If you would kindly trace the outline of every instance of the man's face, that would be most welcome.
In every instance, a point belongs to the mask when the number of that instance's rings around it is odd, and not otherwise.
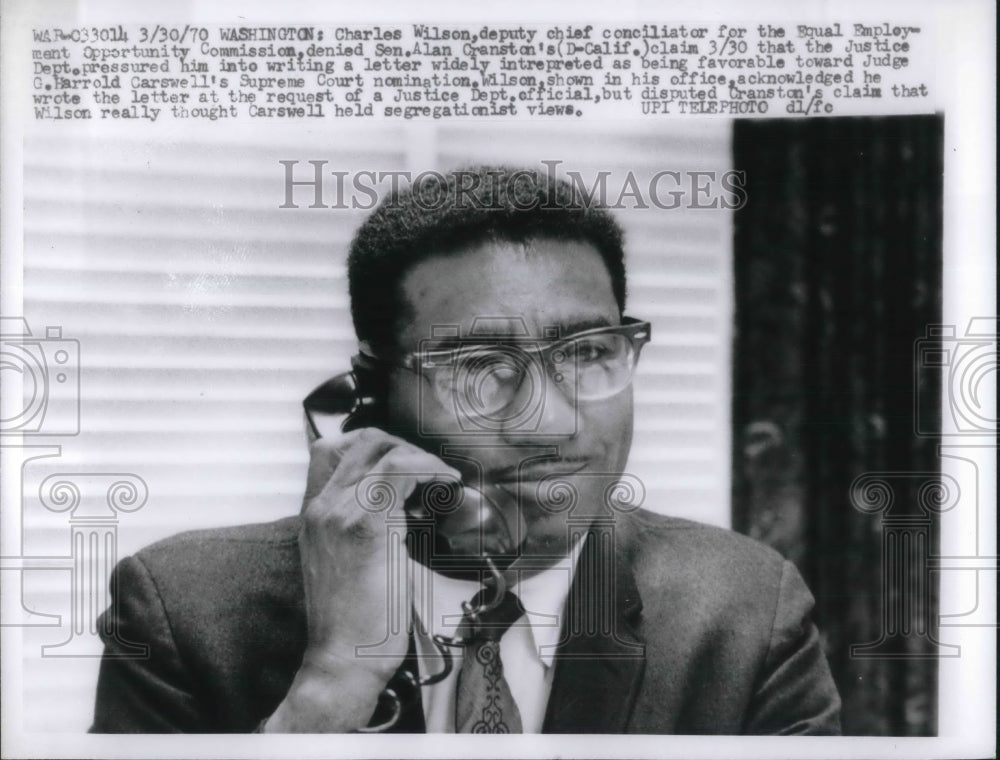
[[[631,445],[633,409],[631,387],[600,401],[580,401],[553,382],[551,371],[527,376],[507,410],[484,419],[467,414],[477,399],[463,404],[463,398],[433,392],[433,378],[401,370],[391,374],[388,404],[391,423],[407,431],[412,441],[461,470],[471,485],[482,480],[511,496],[502,506],[505,521],[526,555],[563,555],[567,550],[567,525],[604,513],[605,490],[623,470]],[[445,256],[434,256],[413,267],[401,283],[409,311],[398,342],[405,353],[435,346],[449,326],[457,326],[462,341],[510,346],[515,360],[521,347],[530,349],[551,341],[554,329],[562,337],[591,328],[620,325],[620,318],[608,271],[598,251],[589,244],[541,239],[525,243],[487,243]],[[559,500],[560,491],[546,489],[558,475],[577,492],[575,507]],[[453,374],[438,379],[459,393],[471,386],[456,382]],[[476,379],[475,359],[469,363],[473,387]]]

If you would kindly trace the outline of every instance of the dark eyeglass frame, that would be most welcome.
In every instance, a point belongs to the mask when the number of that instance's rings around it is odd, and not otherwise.
[[[651,340],[651,324],[647,321],[625,316],[621,324],[587,329],[567,336],[548,340],[516,337],[513,342],[521,350],[530,353],[552,354],[562,346],[584,338],[599,335],[622,335],[630,340],[633,350],[632,372],[638,361],[642,347]],[[450,366],[465,355],[488,349],[493,345],[504,343],[501,335],[494,340],[477,343],[474,338],[461,339],[461,345],[451,348],[414,351],[394,360],[375,356],[365,352],[360,353],[365,359],[384,366],[407,370],[424,377],[427,371],[439,366]]]
[[[411,352],[396,360],[379,357],[362,350],[352,359],[353,371],[333,377],[315,388],[303,401],[305,416],[312,436],[319,437],[320,433],[313,415],[320,414],[356,414],[366,409],[375,409],[380,404],[378,395],[368,388],[363,391],[358,380],[361,374],[371,375],[377,366],[408,370],[430,382],[427,372],[437,364],[434,357],[442,364],[446,358],[453,361],[465,353],[472,353],[499,342],[471,344],[471,339],[466,339],[461,346],[439,350]],[[561,346],[592,335],[619,334],[629,339],[633,350],[633,358],[628,382],[618,392],[630,384],[643,346],[651,340],[651,322],[624,316],[620,325],[592,328],[563,337],[546,341],[538,339],[517,341],[527,346],[521,349],[550,355]]]

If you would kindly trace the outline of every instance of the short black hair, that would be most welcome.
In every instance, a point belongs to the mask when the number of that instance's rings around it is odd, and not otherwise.
[[[386,349],[395,348],[403,312],[402,280],[407,272],[418,263],[433,256],[445,255],[489,242],[524,242],[541,239],[589,243],[599,252],[607,268],[619,310],[624,313],[626,290],[622,229],[608,210],[591,202],[578,188],[566,181],[534,169],[481,166],[446,173],[425,172],[413,182],[384,199],[359,228],[350,246],[347,269],[352,317],[358,339]]]

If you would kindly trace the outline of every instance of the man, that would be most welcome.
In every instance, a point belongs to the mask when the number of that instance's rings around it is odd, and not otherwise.
[[[302,514],[273,524],[185,534],[147,548],[119,565],[112,582],[115,601],[101,625],[107,646],[99,680],[94,731],[200,732],[493,731],[804,734],[839,732],[839,700],[808,612],[813,601],[795,569],[772,551],[732,532],[633,510],[614,496],[632,444],[632,375],[650,326],[624,317],[625,279],[621,230],[606,211],[588,206],[572,187],[534,172],[480,169],[429,180],[387,199],[358,230],[348,261],[352,311],[360,348],[355,379],[360,385],[347,433],[314,440]],[[450,485],[462,503],[434,511],[427,493]],[[149,659],[116,658],[128,641],[149,644]],[[486,618],[502,608],[513,611],[504,625]]]

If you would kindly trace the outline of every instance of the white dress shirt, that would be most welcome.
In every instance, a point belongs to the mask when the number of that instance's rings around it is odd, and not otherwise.
[[[513,623],[500,642],[500,652],[506,681],[519,710],[524,734],[541,732],[552,680],[554,654],[559,641],[566,601],[582,543],[575,546],[570,554],[538,575],[522,578],[515,568],[507,572],[513,576],[509,589],[518,596],[526,613]],[[424,625],[414,625],[417,652],[421,676],[442,671],[443,660],[430,636],[436,634],[452,638],[463,619],[461,603],[470,601],[483,586],[475,582],[452,579],[432,572],[424,566],[409,558],[410,589],[414,615]],[[423,687],[421,693],[427,733],[455,733],[455,699],[458,676],[462,662],[462,648],[453,648],[453,669],[444,681]]]

